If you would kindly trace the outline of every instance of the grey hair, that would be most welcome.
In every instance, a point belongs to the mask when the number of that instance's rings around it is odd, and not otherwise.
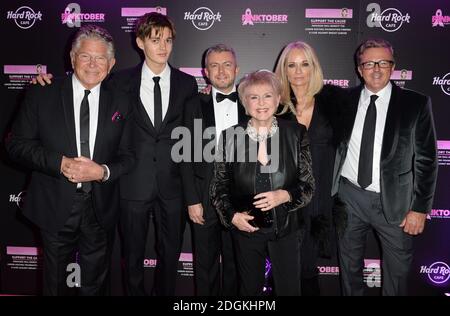
[[[115,54],[113,39],[109,32],[105,29],[101,27],[94,25],[86,25],[82,26],[76,34],[72,42],[72,46],[70,54],[72,58],[79,49],[83,40],[88,39],[101,40],[107,47],[107,51],[108,59],[114,58]]]
[[[370,48],[387,48],[390,52],[393,57],[394,57],[394,50],[392,45],[386,40],[379,38],[371,38],[373,39],[368,39],[361,43],[356,52],[356,57],[357,65],[359,66],[361,62],[361,57],[365,51],[366,50]]]
[[[237,63],[236,54],[233,48],[230,47],[224,44],[217,44],[208,48],[205,54],[205,67],[207,66],[208,58],[208,56],[212,53],[230,52],[234,59],[236,65]]]

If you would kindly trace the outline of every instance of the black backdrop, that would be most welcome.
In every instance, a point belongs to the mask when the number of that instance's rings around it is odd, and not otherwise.
[[[141,59],[135,46],[132,30],[136,17],[146,12],[160,10],[170,16],[175,22],[177,33],[171,64],[196,76],[201,88],[204,81],[200,74],[201,57],[207,47],[216,43],[223,42],[235,48],[242,74],[261,68],[272,69],[283,46],[291,41],[300,39],[309,43],[316,49],[322,64],[326,82],[346,87],[358,84],[352,57],[358,43],[368,37],[383,37],[394,45],[398,69],[392,77],[399,85],[430,95],[433,101],[433,109],[439,142],[439,175],[435,201],[424,234],[415,240],[417,250],[412,271],[411,293],[418,295],[443,295],[450,292],[450,200],[449,196],[450,134],[450,58],[450,2],[445,0],[385,0],[376,2],[351,0],[283,0],[213,1],[185,0],[181,1],[117,0],[78,1],[74,3],[57,0],[30,0],[26,1],[5,1],[1,3],[0,26],[3,37],[1,84],[0,132],[2,136],[0,170],[0,293],[39,294],[42,258],[39,237],[35,228],[21,214],[21,205],[26,197],[27,171],[11,164],[4,153],[3,140],[29,80],[38,70],[59,75],[69,70],[68,49],[70,38],[79,26],[85,23],[97,23],[110,31],[115,39],[117,51],[115,70],[136,65]],[[178,294],[193,295],[190,231],[187,227],[179,269]],[[369,236],[365,273],[369,294],[379,294],[380,261],[378,249],[373,236]],[[324,294],[331,295],[339,294],[337,262],[333,259],[321,261],[319,265],[321,285]],[[121,278],[120,244],[116,243],[113,264],[113,294],[122,295]],[[150,233],[148,253],[145,262],[149,289],[156,260],[153,246],[154,236]],[[72,13],[81,13],[82,21],[77,20]]]

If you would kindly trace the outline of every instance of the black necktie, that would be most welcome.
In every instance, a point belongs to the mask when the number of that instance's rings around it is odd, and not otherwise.
[[[233,92],[230,94],[226,95],[219,92],[217,92],[216,95],[216,100],[218,103],[224,100],[224,99],[228,99],[234,102],[236,102],[238,97],[237,94],[237,92]]]
[[[153,77],[154,85],[154,126],[157,131],[160,127],[162,122],[162,106],[161,89],[159,84],[160,78],[161,77]]]
[[[366,114],[364,122],[360,151],[359,159],[358,174],[358,183],[360,187],[364,189],[372,183],[373,152],[375,134],[376,118],[377,115],[375,101],[378,97],[377,95],[370,95],[370,102]]]
[[[89,136],[89,120],[90,122],[88,94],[89,95],[91,90],[85,90],[85,94],[82,100],[80,110],[80,142],[81,156],[83,156],[90,159]],[[91,191],[92,186],[90,182],[82,183],[82,190],[87,193]]]

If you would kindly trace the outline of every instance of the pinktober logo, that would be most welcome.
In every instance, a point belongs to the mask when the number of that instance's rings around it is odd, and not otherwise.
[[[263,24],[267,23],[276,24],[284,24],[288,23],[288,15],[286,14],[256,14],[252,13],[251,9],[247,8],[242,16],[242,25],[249,25],[253,26],[255,24]]]
[[[429,266],[421,266],[420,269],[420,274],[427,274],[427,275],[429,279],[432,283],[440,285],[446,283],[450,278],[450,269],[449,265],[444,262],[435,262],[433,263]]]
[[[345,79],[324,79],[323,82],[325,84],[333,85],[338,86],[344,88],[348,88],[349,86],[349,80]]]
[[[339,267],[337,266],[318,266],[319,274],[322,275],[339,275]]]
[[[437,218],[442,219],[450,219],[450,210],[446,209],[432,209],[430,213],[428,214],[427,215],[427,219]]]
[[[191,253],[180,253],[179,260],[179,262],[193,262],[193,254]],[[143,263],[144,265],[144,267],[156,267],[157,261],[157,259],[155,259],[145,258]]]
[[[435,15],[432,16],[432,27],[437,27],[435,26],[443,27],[446,25],[450,24],[450,16],[444,16],[441,9],[438,9],[435,14]]]
[[[66,24],[69,28],[76,27],[81,27],[81,22],[86,23],[94,23],[105,22],[105,13],[82,13],[80,5],[77,3],[70,3],[65,9],[63,13],[61,14],[61,18],[62,24]]]

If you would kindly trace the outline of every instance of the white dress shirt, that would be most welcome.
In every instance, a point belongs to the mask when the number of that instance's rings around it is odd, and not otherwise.
[[[349,180],[354,184],[359,186],[357,181],[358,177],[359,156],[364,122],[366,114],[370,101],[370,96],[374,94],[365,87],[362,91],[360,97],[356,117],[350,140],[346,158],[343,166],[341,175]],[[380,161],[383,137],[389,103],[392,91],[392,85],[389,81],[388,85],[381,90],[376,94],[378,97],[375,102],[377,113],[376,120],[374,144],[373,155],[372,183],[366,188],[366,190],[380,193]]]
[[[170,68],[167,63],[164,69],[160,74],[154,74],[144,61],[142,68],[141,76],[140,95],[141,100],[148,115],[152,122],[154,123],[154,84],[153,77],[157,76],[161,78],[159,82],[161,90],[162,108],[162,122],[167,112],[169,104],[170,88],[170,78],[171,72]]]
[[[90,94],[88,95],[89,109],[89,141],[90,157],[86,158],[92,159],[94,154],[96,133],[97,131],[98,120],[99,106],[100,88],[100,84],[91,89],[90,90]],[[72,77],[73,94],[75,126],[76,135],[77,153],[79,157],[81,155],[80,134],[80,113],[81,103],[84,97],[86,88],[80,83],[75,74]]]
[[[88,95],[89,109],[89,141],[90,157],[85,157],[90,159],[94,156],[95,144],[98,121],[99,106],[100,88],[100,84],[91,89],[90,90],[90,94]],[[73,98],[74,111],[75,127],[76,137],[77,155],[81,157],[80,132],[80,113],[81,103],[84,97],[86,88],[82,85],[74,73],[72,76]],[[77,187],[81,189],[81,183],[78,183]]]
[[[224,100],[218,103],[216,100],[216,96],[217,92],[225,94],[213,87],[212,88],[212,94],[214,107],[214,111],[216,132],[216,145],[218,145],[220,136],[222,131],[238,123],[238,101],[234,102],[228,99],[224,99]],[[233,89],[229,94],[236,91],[236,89],[234,86]]]

